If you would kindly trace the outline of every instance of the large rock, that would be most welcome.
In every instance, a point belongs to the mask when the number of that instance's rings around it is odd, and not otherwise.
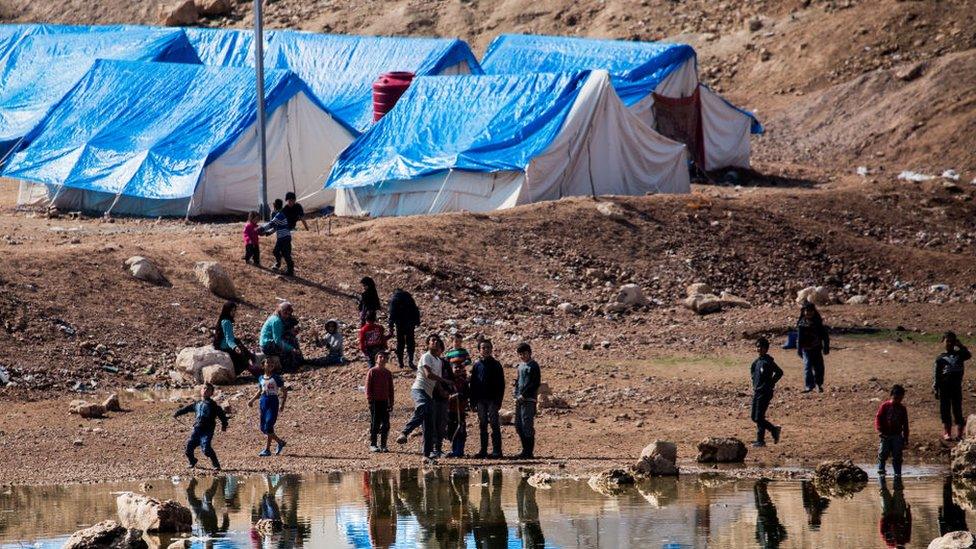
[[[237,299],[238,295],[233,281],[219,263],[210,261],[196,263],[194,273],[198,281],[212,293],[217,296],[227,299]]]
[[[814,486],[819,493],[834,497],[847,497],[857,493],[866,486],[868,478],[867,472],[853,464],[852,460],[832,460],[819,463],[814,472]]]
[[[557,307],[557,310],[561,313],[566,315],[570,315],[574,316],[579,314],[579,308],[571,302],[560,303]]]
[[[747,449],[745,445],[741,440],[732,437],[728,438],[710,437],[701,441],[698,445],[698,454],[695,460],[700,463],[738,463],[744,461],[747,454]]]
[[[118,394],[114,393],[109,395],[102,404],[103,408],[107,411],[117,412],[122,410]]]
[[[808,301],[818,306],[830,304],[831,300],[829,290],[823,286],[811,286],[800,290],[797,294],[796,302],[799,306]]]
[[[527,483],[538,489],[551,489],[554,478],[550,473],[544,472],[538,472],[540,473],[535,473],[528,477]]]
[[[70,536],[63,546],[63,549],[148,549],[148,544],[142,538],[142,532],[136,529],[127,529],[115,521],[107,520],[87,528],[77,531]]]
[[[104,417],[106,409],[103,405],[90,403],[82,400],[74,400],[69,405],[69,413],[78,415],[85,419],[92,419]]]
[[[615,203],[611,202],[599,202],[596,209],[603,215],[611,219],[618,221],[622,221],[626,219],[626,215],[623,209]]]
[[[125,261],[124,265],[133,277],[153,284],[162,285],[168,284],[168,281],[160,269],[150,260],[142,256],[132,256]]]
[[[625,305],[629,307],[646,305],[648,302],[641,288],[636,284],[625,284],[619,288],[616,298],[616,302]]]
[[[176,501],[170,500],[161,501],[147,496],[130,492],[124,492],[118,496],[116,501],[121,525],[130,528],[136,528],[145,532],[187,532],[192,530],[192,515],[190,510]]]
[[[635,485],[635,479],[632,474],[622,469],[610,469],[590,478],[588,483],[593,490],[605,495],[616,495],[624,491],[624,488]]]
[[[165,26],[188,26],[195,25],[199,20],[199,10],[194,0],[184,0],[173,4],[161,7],[159,14],[161,23]]]
[[[686,288],[687,297],[694,297],[699,295],[703,295],[714,294],[711,286],[706,283],[697,282],[690,285]]]
[[[233,373],[234,370],[232,361],[228,353],[213,348],[212,344],[206,346],[185,348],[180,351],[176,360],[176,369],[182,373],[187,378],[192,380],[197,383],[203,383],[203,368],[210,366],[219,366],[228,370]]]
[[[656,440],[642,450],[638,463],[633,468],[634,472],[639,475],[646,476],[674,476],[680,473],[676,464],[677,448],[675,444],[671,442]]]
[[[742,308],[751,308],[753,304],[744,298],[735,295],[724,290],[719,297],[723,308],[739,307]]]
[[[957,531],[948,533],[941,537],[935,539],[928,545],[928,549],[968,549],[976,547],[976,537],[971,532],[965,531]]]
[[[203,383],[210,383],[214,385],[224,385],[231,384],[235,381],[236,377],[235,373],[233,369],[228,369],[223,366],[217,365],[213,365],[209,366],[205,366],[201,372]]]
[[[699,294],[686,298],[683,302],[684,306],[688,308],[697,314],[704,315],[715,313],[721,311],[723,303],[720,297],[712,294]]]
[[[967,436],[952,449],[951,456],[951,471],[954,476],[969,478],[976,478],[976,438],[971,438]]]
[[[234,5],[230,0],[196,0],[196,2],[199,14],[204,16],[211,17],[228,15],[232,13]]]
[[[514,412],[506,409],[500,409],[498,413],[499,417],[500,424],[505,425],[514,425]]]

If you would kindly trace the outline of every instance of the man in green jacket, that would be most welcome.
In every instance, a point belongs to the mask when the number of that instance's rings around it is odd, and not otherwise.
[[[262,327],[259,340],[260,346],[266,357],[277,357],[283,370],[290,370],[298,366],[299,353],[295,347],[285,340],[285,323],[293,316],[293,305],[286,301],[279,304],[275,313],[269,316]]]

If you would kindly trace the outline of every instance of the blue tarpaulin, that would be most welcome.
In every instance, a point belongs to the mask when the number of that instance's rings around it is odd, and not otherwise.
[[[404,180],[452,169],[486,172],[523,169],[555,139],[588,73],[549,74],[417,78],[395,107],[368,132],[359,137],[338,158],[326,186],[330,188],[347,188],[369,185],[388,180]]]
[[[193,194],[204,166],[230,147],[256,120],[254,70],[246,68],[207,67],[200,65],[99,60],[35,131],[29,146],[13,155],[2,173],[6,176],[49,185],[149,200],[189,199]],[[305,84],[293,74],[286,71],[270,70],[266,72],[266,96],[269,114],[299,92],[309,93]]]
[[[663,80],[690,59],[696,59],[696,52],[690,45],[658,42],[643,42],[537,35],[509,35],[499,35],[491,42],[482,60],[482,68],[486,74],[522,74],[536,72],[555,72],[593,70],[606,70],[610,75],[615,90],[625,104],[631,107],[652,93]],[[753,119],[752,133],[762,133],[762,127],[752,114],[736,108]]]
[[[167,61],[181,63],[200,63],[182,30],[126,28],[122,30],[100,32],[60,33],[36,32],[22,39],[0,62],[0,159],[22,138],[26,136],[78,81],[98,58],[113,59]]]
[[[392,71],[409,71],[419,75],[435,75],[464,61],[475,75],[482,71],[466,42],[453,39],[383,37],[317,34],[291,31],[276,31],[267,56],[268,66],[293,71],[305,81],[321,103],[347,127],[361,133],[372,125],[372,84],[381,74]]]
[[[254,67],[254,33],[250,31],[227,29],[193,28],[185,28],[184,31],[202,63],[206,65],[236,67]],[[269,49],[269,43],[273,38],[275,31],[265,31],[264,36],[264,49],[266,59]]]

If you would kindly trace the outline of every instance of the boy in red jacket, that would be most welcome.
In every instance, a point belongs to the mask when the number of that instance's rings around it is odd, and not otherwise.
[[[908,444],[909,436],[909,421],[906,407],[902,403],[905,391],[903,386],[897,384],[892,387],[890,394],[891,398],[881,404],[877,412],[875,424],[880,437],[880,444],[878,456],[878,475],[883,477],[886,473],[885,467],[888,457],[891,457],[894,474],[896,479],[901,477],[903,448]]]
[[[369,404],[371,421],[370,430],[370,452],[387,452],[387,441],[390,425],[389,420],[394,401],[394,385],[392,373],[386,367],[388,352],[384,349],[375,353],[376,365],[370,368],[367,373],[365,385],[366,396]],[[377,436],[379,436],[379,445],[377,445]]]
[[[366,358],[370,369],[375,365],[375,357],[377,353],[386,349],[388,336],[385,334],[385,330],[382,325],[376,322],[376,312],[371,310],[367,314],[366,322],[360,329],[358,338],[359,348]]]

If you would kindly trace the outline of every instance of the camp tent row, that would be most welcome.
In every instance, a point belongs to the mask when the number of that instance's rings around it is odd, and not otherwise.
[[[493,74],[486,75],[468,47],[461,40],[341,36],[273,30],[265,36],[266,65],[270,69],[267,102],[270,194],[275,197],[293,189],[311,209],[335,203],[339,213],[382,215],[493,209],[575,194],[634,194],[687,191],[686,147],[659,134],[661,115],[650,120],[624,90],[618,66],[590,66],[500,68],[494,44],[485,59]],[[22,180],[19,203],[138,215],[191,215],[237,213],[252,209],[258,197],[258,163],[253,84],[253,36],[250,32],[214,29],[165,29],[145,27],[63,27],[51,25],[0,26],[0,146],[6,145],[2,175]],[[378,74],[405,69],[421,75],[395,108],[378,125],[371,124],[371,84]],[[59,67],[51,82],[40,87],[31,82],[46,78],[41,68]],[[667,71],[655,92],[668,92],[669,76],[687,68]]]

